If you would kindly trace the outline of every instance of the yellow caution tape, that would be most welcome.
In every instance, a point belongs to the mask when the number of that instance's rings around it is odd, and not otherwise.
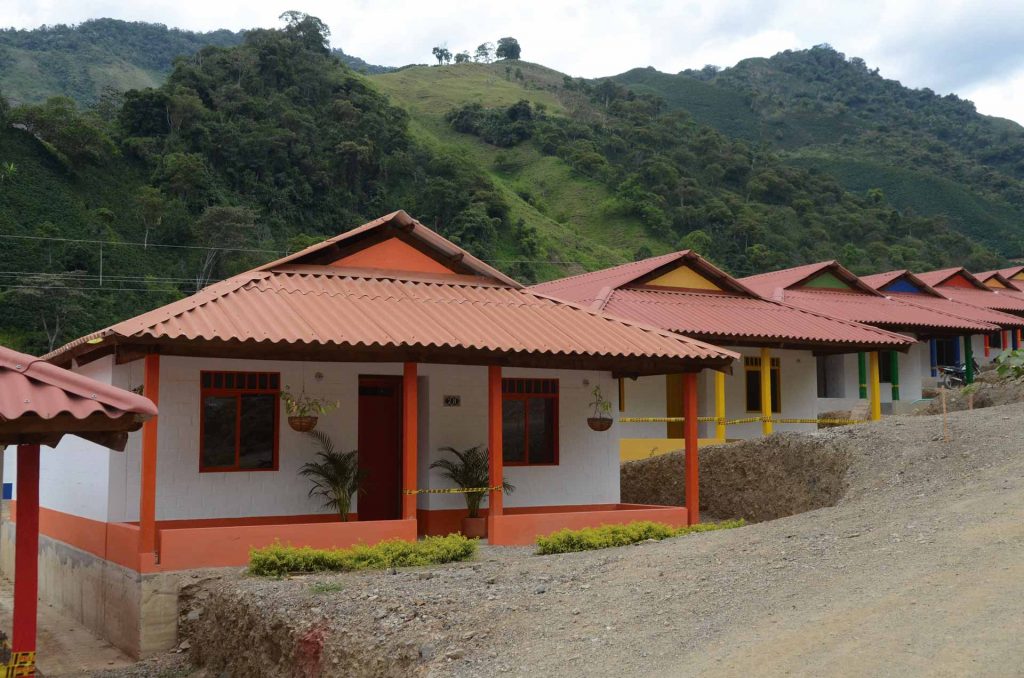
[[[403,489],[402,493],[407,495],[426,494],[452,494],[475,493],[484,493],[503,489],[501,485],[494,487],[460,488],[419,489]]]
[[[717,424],[732,425],[767,422],[779,424],[817,424],[846,425],[868,423],[864,420],[820,418],[777,418],[753,417],[734,419],[728,419],[712,417],[699,417],[698,422],[712,422]],[[685,417],[620,417],[619,421],[623,423],[685,423]]]

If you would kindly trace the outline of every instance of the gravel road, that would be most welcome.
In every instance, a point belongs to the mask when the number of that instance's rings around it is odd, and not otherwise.
[[[737,676],[760,675],[1024,675],[1024,434],[1024,405],[1016,404],[950,414],[950,441],[945,443],[938,417],[892,417],[876,424],[825,430],[809,435],[822,446],[844,449],[851,457],[845,493],[837,505],[742,528],[599,552],[539,557],[524,549],[484,549],[476,562],[424,570],[320,576],[272,582],[228,573],[196,587],[182,615],[192,615],[184,627],[193,662],[211,675],[380,675]]]

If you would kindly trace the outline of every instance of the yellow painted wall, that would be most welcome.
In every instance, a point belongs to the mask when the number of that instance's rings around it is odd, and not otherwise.
[[[620,462],[634,461],[664,454],[675,451],[682,451],[685,446],[684,440],[680,438],[622,438],[620,442]],[[723,439],[709,438],[703,438],[698,440],[698,448],[727,442]]]
[[[1006,285],[1005,285],[997,279],[993,277],[984,282],[987,286],[995,288],[1006,288]]]
[[[722,289],[687,266],[681,266],[645,283],[651,285],[687,289],[699,289],[720,291]]]

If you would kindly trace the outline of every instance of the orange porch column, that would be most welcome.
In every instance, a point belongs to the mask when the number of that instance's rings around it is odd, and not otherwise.
[[[154,416],[144,422],[142,436],[140,502],[140,531],[139,550],[140,554],[156,554],[156,511],[158,416]],[[159,405],[160,358],[159,354],[146,354],[144,362],[143,394],[151,400],[155,405]]]
[[[683,377],[684,438],[685,464],[684,492],[689,524],[693,525],[699,522],[699,473],[697,373],[685,373]]]
[[[403,373],[403,452],[402,475],[403,483],[402,510],[402,519],[417,519],[417,495],[411,493],[417,485],[418,441],[418,364],[413,362],[405,362]]]
[[[495,543],[496,533],[494,525],[494,518],[503,514],[503,494],[501,488],[503,481],[502,400],[502,370],[500,366],[488,366],[488,425],[489,487],[496,488],[489,491],[488,517],[488,535],[491,543]]]

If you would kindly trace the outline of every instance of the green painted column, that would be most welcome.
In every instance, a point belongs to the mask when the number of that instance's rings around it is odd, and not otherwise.
[[[973,349],[970,335],[964,336],[964,350],[965,372],[966,383],[971,385],[974,381],[974,372]]]
[[[900,385],[899,362],[899,353],[896,351],[889,351],[890,358],[891,386],[892,401],[900,401]]]
[[[863,351],[858,354],[859,395],[860,399],[867,399],[867,372],[866,355]]]

